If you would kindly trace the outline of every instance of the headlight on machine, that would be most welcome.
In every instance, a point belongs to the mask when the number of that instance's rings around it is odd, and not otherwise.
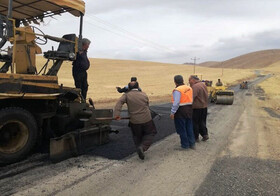
[[[76,56],[75,53],[69,53],[69,59],[74,60]]]

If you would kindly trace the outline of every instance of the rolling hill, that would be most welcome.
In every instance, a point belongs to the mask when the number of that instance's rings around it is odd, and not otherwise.
[[[270,49],[272,50],[268,50],[258,51],[242,55],[225,61],[219,62],[213,61],[205,62],[197,65],[201,66],[216,68],[228,68],[249,69],[254,69],[263,68],[268,66],[279,61],[280,61],[280,49]]]

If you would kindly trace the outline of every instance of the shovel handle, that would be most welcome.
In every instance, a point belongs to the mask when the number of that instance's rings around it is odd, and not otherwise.
[[[116,120],[116,118],[108,117],[105,117],[101,118],[96,118],[96,120]],[[130,119],[130,117],[121,117],[121,121],[123,119]]]

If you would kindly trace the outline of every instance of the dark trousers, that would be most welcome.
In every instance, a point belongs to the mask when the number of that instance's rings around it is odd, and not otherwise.
[[[206,126],[207,112],[207,108],[203,108],[201,109],[193,109],[193,118],[192,116],[193,122],[193,128],[196,141],[198,138],[199,140],[199,133],[202,137],[208,135],[208,131]]]
[[[181,142],[181,147],[184,148],[188,148],[194,145],[195,143],[194,135],[193,130],[192,119],[188,118],[174,118],[174,120],[176,131],[179,134]]]
[[[88,88],[87,76],[87,72],[79,72],[81,73],[77,73],[73,74],[74,79],[75,83],[75,87],[78,88],[82,89],[81,90],[81,93],[84,99],[86,99]]]
[[[132,132],[133,138],[135,145],[138,148],[140,145],[143,149],[143,151],[147,151],[153,142],[153,139],[157,132],[156,129],[156,128],[154,123],[152,119],[151,121],[141,124],[136,124],[130,123],[130,127]]]

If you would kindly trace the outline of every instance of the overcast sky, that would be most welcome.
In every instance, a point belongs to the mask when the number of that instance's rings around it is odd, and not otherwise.
[[[84,29],[83,36],[89,38],[92,42],[87,56],[97,58],[121,59],[140,60],[173,63],[177,63],[192,62],[191,58],[196,57],[200,59],[196,63],[207,61],[217,61],[226,60],[247,53],[260,50],[280,48],[280,0],[209,0],[205,1],[201,0],[105,0],[101,1],[91,0],[86,0],[86,12],[84,20]],[[46,19],[44,25],[40,28],[47,34],[56,35],[60,36],[64,34],[73,32],[78,34],[79,24],[78,18],[73,17],[67,13],[54,19]],[[49,43],[45,48],[50,49],[53,43]]]

